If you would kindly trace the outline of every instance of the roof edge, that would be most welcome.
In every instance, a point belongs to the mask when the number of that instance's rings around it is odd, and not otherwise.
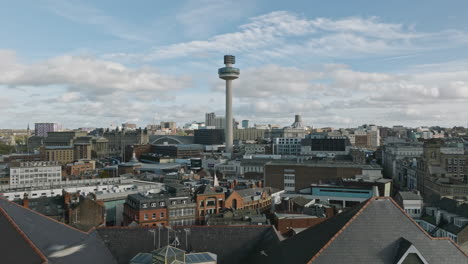
[[[393,198],[389,197],[384,197],[387,198],[411,221],[429,238],[432,240],[446,240],[450,242],[467,257],[468,257],[468,253],[466,253],[462,250],[458,244],[457,244],[451,239],[447,237],[433,237],[422,228],[416,221],[403,210]]]
[[[16,224],[14,221],[2,207],[0,207],[0,214],[4,215],[7,220],[15,229],[26,242],[34,251],[40,258],[43,261],[42,264],[46,264],[48,263],[48,259],[47,258],[40,250],[27,236]]]
[[[403,214],[405,216],[425,234],[429,239],[434,240],[446,240],[453,244],[464,256],[468,257],[468,254],[463,251],[453,240],[449,238],[435,237],[430,236],[422,227],[397,204],[395,200],[391,197],[381,196],[383,197],[372,197],[367,200],[364,205],[345,225],[325,244],[306,264],[310,264],[317,259],[324,250],[329,247],[332,242],[343,232],[344,232],[349,225],[367,208],[372,201],[377,200],[387,200],[391,201],[393,205],[400,210]]]
[[[66,227],[74,230],[84,234],[89,234],[91,230],[90,230],[87,232],[81,230],[72,226],[54,219],[50,217],[44,215],[40,213],[29,208],[23,206],[11,201],[5,199],[1,197],[0,198],[0,199],[4,200],[9,203],[19,207],[25,209],[42,217],[44,217],[48,219],[49,220],[53,221]]]
[[[367,200],[364,205],[338,232],[321,248],[307,263],[308,264],[313,263],[321,254],[325,249],[329,247],[334,240],[343,232],[344,232],[351,223],[368,207],[371,202],[371,201],[376,200],[379,198],[386,198],[384,197],[374,197]]]

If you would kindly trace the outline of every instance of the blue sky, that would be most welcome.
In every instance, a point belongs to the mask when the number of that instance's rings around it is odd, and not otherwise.
[[[411,126],[440,124],[445,126],[466,125],[468,121],[468,20],[466,13],[468,1],[246,1],[200,0],[191,1],[4,1],[0,12],[0,128],[20,128],[35,122],[60,122],[66,127],[103,127],[128,121],[144,126],[155,121],[174,120],[181,125],[193,121],[203,121],[205,112],[224,113],[223,82],[217,78],[217,68],[222,66],[222,56],[228,53],[236,55],[242,77],[234,82],[234,114],[237,120],[248,119],[255,123],[290,124],[295,113],[302,114],[307,124],[317,126],[351,127],[364,123],[375,123],[385,125],[401,124]]]

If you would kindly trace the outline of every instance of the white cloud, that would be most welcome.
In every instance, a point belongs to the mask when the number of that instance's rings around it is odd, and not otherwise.
[[[157,94],[159,96],[164,96],[172,92],[186,88],[191,86],[190,78],[165,75],[152,68],[131,69],[121,64],[113,62],[100,60],[91,57],[69,56],[63,56],[52,58],[48,60],[29,65],[21,64],[12,58],[12,54],[8,52],[4,52],[0,54],[0,62],[5,55],[8,65],[2,63],[4,69],[0,74],[0,84],[12,86],[31,86],[38,87],[42,86],[61,85],[66,86],[69,92],[63,99],[78,98],[78,93],[83,94],[89,99],[98,96],[109,96],[120,93],[129,93],[129,96],[145,94]]]
[[[308,19],[287,11],[277,11],[251,18],[248,23],[242,25],[234,32],[216,35],[206,40],[196,40],[154,47],[151,51],[145,54],[130,54],[122,53],[106,55],[107,57],[148,61],[155,61],[185,57],[200,58],[205,59],[220,55],[223,51],[238,54],[253,60],[264,62],[270,57],[279,58],[286,58],[290,56],[305,56],[309,58],[323,57],[328,58],[352,58],[370,56],[390,56],[405,55],[419,51],[426,51],[449,46],[460,46],[468,43],[468,35],[464,32],[451,30],[438,32],[417,32],[411,27],[406,27],[401,24],[385,23],[374,17],[365,18],[353,17],[333,20],[326,18]],[[194,16],[189,16],[191,21]]]
[[[277,97],[284,98],[285,94],[289,96],[294,96],[296,95],[303,96],[308,93],[311,93],[318,90],[322,90],[322,86],[319,84],[314,84],[312,81],[321,77],[322,73],[318,72],[306,71],[293,67],[284,67],[277,65],[267,65],[257,68],[247,68],[241,71],[240,79],[234,81],[235,88],[233,93],[237,97],[251,97],[255,98],[264,97]],[[216,90],[224,92],[225,87],[222,83],[217,82]]]

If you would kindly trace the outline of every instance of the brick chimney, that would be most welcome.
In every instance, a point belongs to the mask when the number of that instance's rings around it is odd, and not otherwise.
[[[29,201],[28,194],[26,193],[24,193],[24,197],[22,202],[23,206],[23,207],[28,208],[29,208]]]

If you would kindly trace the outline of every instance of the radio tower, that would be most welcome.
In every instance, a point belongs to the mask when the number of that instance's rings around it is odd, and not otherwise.
[[[226,110],[225,123],[226,121],[225,130],[226,153],[232,154],[233,148],[233,126],[232,103],[232,80],[239,78],[240,70],[231,66],[235,63],[235,56],[231,55],[224,55],[224,61],[225,67],[218,69],[219,78],[220,78],[226,81]]]

